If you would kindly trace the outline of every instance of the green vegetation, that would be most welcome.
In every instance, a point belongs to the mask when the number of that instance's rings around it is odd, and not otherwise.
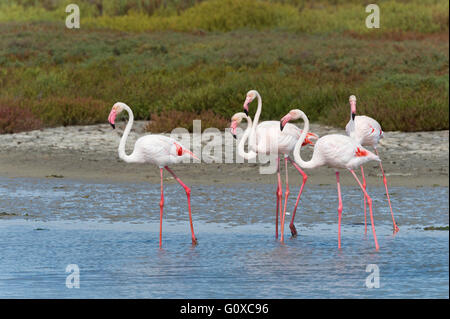
[[[364,22],[368,14],[364,10],[369,1],[355,1],[323,0],[319,1],[295,0],[211,0],[207,1],[193,0],[82,0],[77,2],[83,14],[83,26],[97,28],[99,27],[124,31],[153,31],[166,30],[189,31],[199,30],[210,31],[228,31],[246,28],[260,30],[275,29],[287,31],[315,33],[350,31],[363,34],[373,31],[366,28]],[[397,31],[408,31],[430,33],[448,30],[448,18],[449,2],[444,0],[406,1],[380,1],[380,8],[383,12],[381,33]],[[1,0],[0,21],[64,21],[65,15],[64,7],[72,0],[46,0],[42,1],[26,0]]]
[[[250,0],[115,0],[111,1],[91,0],[77,1],[81,10],[81,29],[69,30],[64,27],[65,5],[72,2],[63,0],[0,0],[0,134],[47,126],[104,123],[113,102],[122,101],[130,105],[138,119],[155,119],[147,128],[152,131],[167,131],[177,126],[191,127],[194,118],[206,120],[202,127],[214,126],[221,128],[227,125],[231,115],[241,110],[246,91],[257,88],[263,98],[263,119],[278,119],[292,108],[302,108],[312,121],[343,127],[348,120],[348,95],[355,94],[358,98],[358,112],[377,118],[386,131],[395,130],[411,131],[449,129],[448,86],[448,1],[436,0],[406,2],[396,1],[380,1],[381,29],[366,29],[364,22],[367,15],[364,1]]]
[[[449,231],[449,226],[427,226],[429,227],[424,227],[424,230],[428,231],[429,230],[436,231],[434,230],[443,231]]]

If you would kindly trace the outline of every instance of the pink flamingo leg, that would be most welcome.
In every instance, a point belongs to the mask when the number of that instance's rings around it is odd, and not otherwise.
[[[282,218],[281,225],[281,241],[284,241],[284,233],[285,217],[287,205],[287,202],[290,191],[289,192],[288,175],[288,171],[287,162],[288,158],[286,156],[284,160],[285,161],[286,181],[285,200],[284,205]]]
[[[396,224],[394,217],[389,194],[388,190],[387,181],[382,165],[381,161],[379,164],[383,176],[383,180],[385,188],[389,206],[393,222],[394,233],[397,233],[399,230],[398,226]],[[379,155],[377,150],[375,147],[375,151],[377,155],[378,157]]]
[[[365,230],[365,234],[367,234],[367,220],[366,216],[367,206],[366,198],[364,195],[364,220]],[[361,170],[363,183],[364,190],[366,190],[366,180],[364,174],[363,166],[361,166]]]
[[[373,217],[372,206],[372,200],[369,196],[361,183],[357,177],[354,171],[350,169],[350,171],[356,180],[358,184],[362,190],[364,194],[367,199],[367,202],[369,206],[369,208],[371,223],[374,238],[376,249],[377,250],[379,250],[379,247],[376,235]]]
[[[282,193],[281,184],[280,167],[279,156],[277,159],[277,176],[278,182],[276,192],[277,201],[276,208],[276,233],[275,235],[277,240],[278,236],[278,217],[280,216],[281,219],[281,203]]]
[[[159,243],[160,249],[162,246],[162,226],[163,208],[164,204],[163,187],[163,170],[161,167],[160,171],[161,183],[161,190],[160,209],[160,228]]]
[[[192,237],[192,244],[195,245],[197,244],[197,240],[195,236],[194,231],[192,217],[191,208],[190,195],[191,191],[190,188],[185,185],[175,174],[168,166],[165,166],[165,169],[170,172],[173,176],[184,189],[185,189],[187,197],[188,207],[189,213],[190,225]]]
[[[299,172],[303,177],[303,181],[299,192],[293,212],[293,215],[290,224],[291,233],[293,237],[296,237],[298,233],[295,227],[294,222],[296,212],[301,196],[303,189],[308,178],[308,177],[304,171],[289,157],[289,159],[292,164]]]
[[[338,207],[338,249],[342,248],[341,247],[341,218],[343,206],[342,204],[341,191],[340,184],[339,173],[340,172],[336,171],[336,179],[337,183],[338,199],[339,200]]]

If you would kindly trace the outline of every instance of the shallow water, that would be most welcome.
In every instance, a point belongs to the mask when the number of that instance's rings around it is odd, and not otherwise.
[[[172,181],[167,181],[165,187],[165,207],[163,229],[163,250],[158,249],[159,223],[159,185],[122,183],[106,184],[81,182],[62,179],[0,179],[0,298],[9,298],[287,298],[449,298],[449,231],[424,231],[425,226],[447,226],[449,222],[448,187],[417,188],[391,187],[391,198],[400,232],[394,236],[392,232],[392,222],[382,187],[368,187],[374,203],[375,224],[380,248],[376,253],[370,226],[365,236],[361,192],[355,187],[343,187],[342,250],[337,250],[337,200],[335,185],[306,187],[296,219],[299,236],[291,239],[287,221],[285,244],[274,239],[275,185],[242,184],[223,186],[192,185],[192,207],[195,231],[200,245],[191,248],[185,191]],[[66,288],[67,264],[77,264],[80,270],[80,289]],[[376,264],[379,268],[380,288],[366,288],[367,264]],[[288,205],[292,210],[298,188],[292,188]]]

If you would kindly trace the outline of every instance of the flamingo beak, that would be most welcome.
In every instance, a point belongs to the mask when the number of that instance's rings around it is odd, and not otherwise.
[[[247,97],[245,101],[243,106],[245,114],[248,116],[249,110],[248,112],[249,108],[249,104],[253,101],[253,98],[251,97]]]
[[[356,115],[356,101],[352,100],[353,101],[350,101],[351,110],[351,114],[352,120],[354,120]]]
[[[287,115],[283,117],[280,121],[280,128],[281,132],[283,130],[285,125],[292,119],[292,116],[289,114],[287,114]]]
[[[230,124],[230,129],[231,133],[235,140],[236,139],[237,139],[236,131],[238,124],[238,122],[236,121],[232,121],[231,126]]]
[[[110,113],[108,117],[108,120],[113,129],[115,129],[115,121],[117,114],[115,110],[113,108]]]

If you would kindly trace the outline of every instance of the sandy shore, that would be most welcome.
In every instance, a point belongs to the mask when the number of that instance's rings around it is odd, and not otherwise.
[[[116,130],[112,130],[108,124],[81,126],[60,127],[13,134],[0,135],[0,176],[7,177],[69,178],[103,182],[135,182],[146,181],[152,183],[159,183],[159,170],[153,165],[125,163],[118,158],[117,149],[125,123],[118,123]],[[449,131],[407,133],[401,132],[386,132],[379,146],[380,155],[391,186],[448,186],[449,160]],[[221,184],[250,182],[255,183],[275,183],[276,175],[264,175],[259,173],[259,164],[241,163],[237,164],[207,163],[197,163],[193,164],[182,164],[172,167],[187,184]],[[327,168],[320,169],[306,171],[309,177],[308,184],[335,184],[334,170]],[[382,185],[381,171],[376,163],[371,163],[364,168],[369,182],[378,185]],[[137,121],[127,143],[127,151],[131,152],[135,139],[145,134],[143,128],[146,123]],[[312,123],[311,130],[321,136],[330,133],[346,133],[342,130]],[[290,183],[297,186],[302,182],[294,167],[289,168]],[[354,185],[351,175],[343,172],[342,183],[348,185]],[[310,158],[312,148],[301,152],[304,158]],[[203,147],[209,141],[202,141]],[[167,181],[172,180],[167,173]]]

